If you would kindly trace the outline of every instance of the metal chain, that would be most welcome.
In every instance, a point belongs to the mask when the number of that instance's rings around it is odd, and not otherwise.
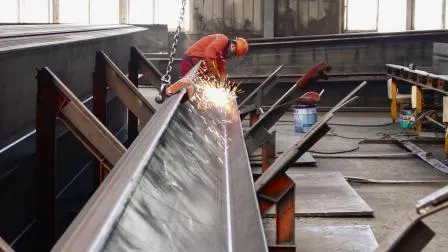
[[[184,19],[185,10],[186,0],[182,0],[182,6],[179,19],[178,21],[178,25],[173,39],[173,42],[170,55],[169,60],[167,67],[166,72],[162,77],[161,79],[162,83],[162,89],[167,85],[171,85],[171,76],[170,74],[172,70],[173,66],[174,57],[177,49],[177,46]]]

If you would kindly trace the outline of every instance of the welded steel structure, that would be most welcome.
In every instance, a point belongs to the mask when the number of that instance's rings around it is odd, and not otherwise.
[[[236,101],[232,101],[230,110],[225,111],[214,109],[202,110],[193,102],[180,103],[185,91],[185,90],[167,99],[162,106],[154,115],[102,184],[55,246],[52,251],[129,251],[133,250],[146,251],[267,251],[267,247],[258,207]],[[189,77],[194,74],[194,68]]]

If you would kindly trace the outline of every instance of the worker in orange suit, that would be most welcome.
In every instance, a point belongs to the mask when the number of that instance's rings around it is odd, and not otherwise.
[[[242,56],[248,53],[249,47],[247,41],[243,38],[237,37],[233,40],[230,40],[226,35],[220,34],[212,34],[202,38],[193,44],[186,52],[180,64],[180,70],[181,76],[185,76],[192,67],[196,65],[199,61],[204,60],[207,67],[207,71],[219,79],[224,79],[226,74],[226,59],[232,55]]]

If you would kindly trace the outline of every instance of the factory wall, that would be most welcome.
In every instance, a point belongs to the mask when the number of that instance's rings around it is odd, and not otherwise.
[[[262,6],[262,0],[209,0],[205,1],[201,0],[194,0],[190,10],[192,14],[191,30],[188,33],[195,34],[206,34],[219,32],[227,34],[231,36],[243,35],[245,36],[258,37],[262,35],[263,25],[263,19],[262,15],[263,11]]]
[[[340,33],[341,29],[341,17],[343,14],[341,6],[342,1],[338,0],[280,0],[275,1],[274,24],[274,35],[277,37],[307,35],[332,34]]]

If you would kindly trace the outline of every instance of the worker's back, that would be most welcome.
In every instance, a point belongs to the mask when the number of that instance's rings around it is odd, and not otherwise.
[[[205,59],[214,59],[221,53],[225,53],[225,48],[226,50],[229,40],[227,36],[223,34],[213,34],[204,37],[199,40],[192,45],[185,53],[187,55],[191,57],[195,57]]]

